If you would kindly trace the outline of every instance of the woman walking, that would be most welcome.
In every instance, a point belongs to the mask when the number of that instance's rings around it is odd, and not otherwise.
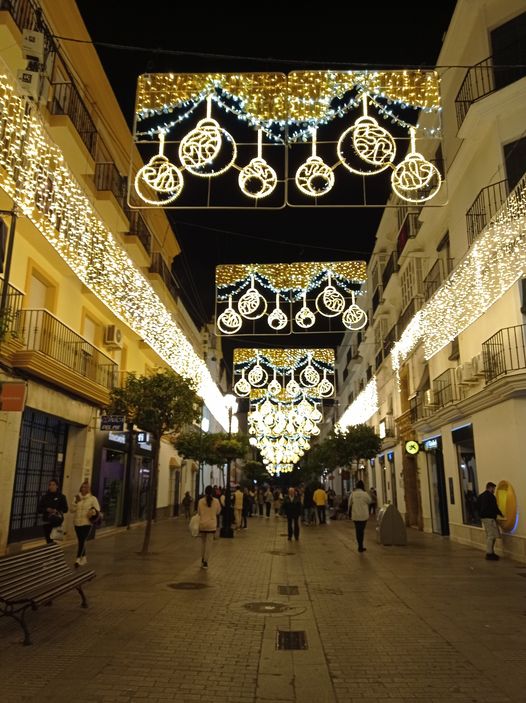
[[[207,569],[211,545],[217,528],[217,517],[221,510],[221,506],[218,500],[212,496],[212,486],[208,485],[205,490],[205,495],[198,501],[199,528],[199,532],[201,539],[201,552],[202,556],[201,563],[201,568]]]
[[[100,506],[96,497],[91,494],[89,481],[84,481],[80,487],[79,492],[75,497],[71,510],[75,513],[73,521],[78,543],[77,556],[75,563],[75,567],[87,564],[86,551],[86,542],[91,530],[93,529],[92,520],[98,517],[100,510]]]
[[[291,541],[293,534],[296,541],[299,541],[299,521],[302,511],[301,499],[299,493],[292,487],[290,487],[283,501],[282,508],[287,518],[288,530],[288,540]]]
[[[365,552],[366,548],[363,546],[365,529],[369,515],[369,507],[371,503],[371,497],[364,489],[364,485],[363,481],[359,480],[351,494],[349,501],[349,516],[354,522],[359,552]]]

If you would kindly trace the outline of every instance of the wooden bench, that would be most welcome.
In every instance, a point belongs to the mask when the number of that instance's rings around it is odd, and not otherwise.
[[[92,570],[72,570],[66,562],[62,547],[56,544],[49,544],[14,555],[0,558],[0,615],[12,617],[20,624],[24,632],[24,645],[30,645],[31,641],[25,618],[28,609],[36,610],[40,605],[51,605],[52,600],[70,590],[76,589],[80,593],[82,607],[87,608],[88,604],[82,588],[83,583],[94,578],[96,573]]]

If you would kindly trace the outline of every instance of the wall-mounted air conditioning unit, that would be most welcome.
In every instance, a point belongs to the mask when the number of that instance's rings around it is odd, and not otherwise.
[[[470,362],[466,362],[456,367],[455,373],[456,380],[459,385],[467,385],[478,382],[478,380],[475,376],[473,372],[472,365]]]
[[[472,369],[474,376],[480,377],[484,377],[485,375],[486,368],[485,364],[484,355],[481,353],[472,358],[471,363]]]
[[[123,344],[123,337],[121,329],[114,325],[109,325],[105,327],[104,345],[110,348],[117,349],[122,348]]]

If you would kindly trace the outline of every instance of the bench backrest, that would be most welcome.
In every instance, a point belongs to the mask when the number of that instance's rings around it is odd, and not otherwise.
[[[18,592],[46,582],[55,580],[72,572],[65,560],[64,552],[58,544],[50,544],[26,551],[19,554],[0,558],[0,598],[6,600]]]

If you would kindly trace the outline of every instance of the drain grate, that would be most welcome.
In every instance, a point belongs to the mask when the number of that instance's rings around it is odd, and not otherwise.
[[[285,612],[291,609],[286,603],[270,602],[251,602],[246,604],[242,607],[252,612],[266,614],[272,614]]]
[[[279,594],[284,595],[299,595],[299,587],[297,586],[285,585],[280,585],[279,584],[278,589]]]
[[[277,630],[276,650],[306,650],[308,647],[305,631],[287,631]]]
[[[202,589],[208,587],[206,583],[192,582],[180,582],[176,583],[169,583],[168,586],[173,589],[178,590],[197,590]]]

